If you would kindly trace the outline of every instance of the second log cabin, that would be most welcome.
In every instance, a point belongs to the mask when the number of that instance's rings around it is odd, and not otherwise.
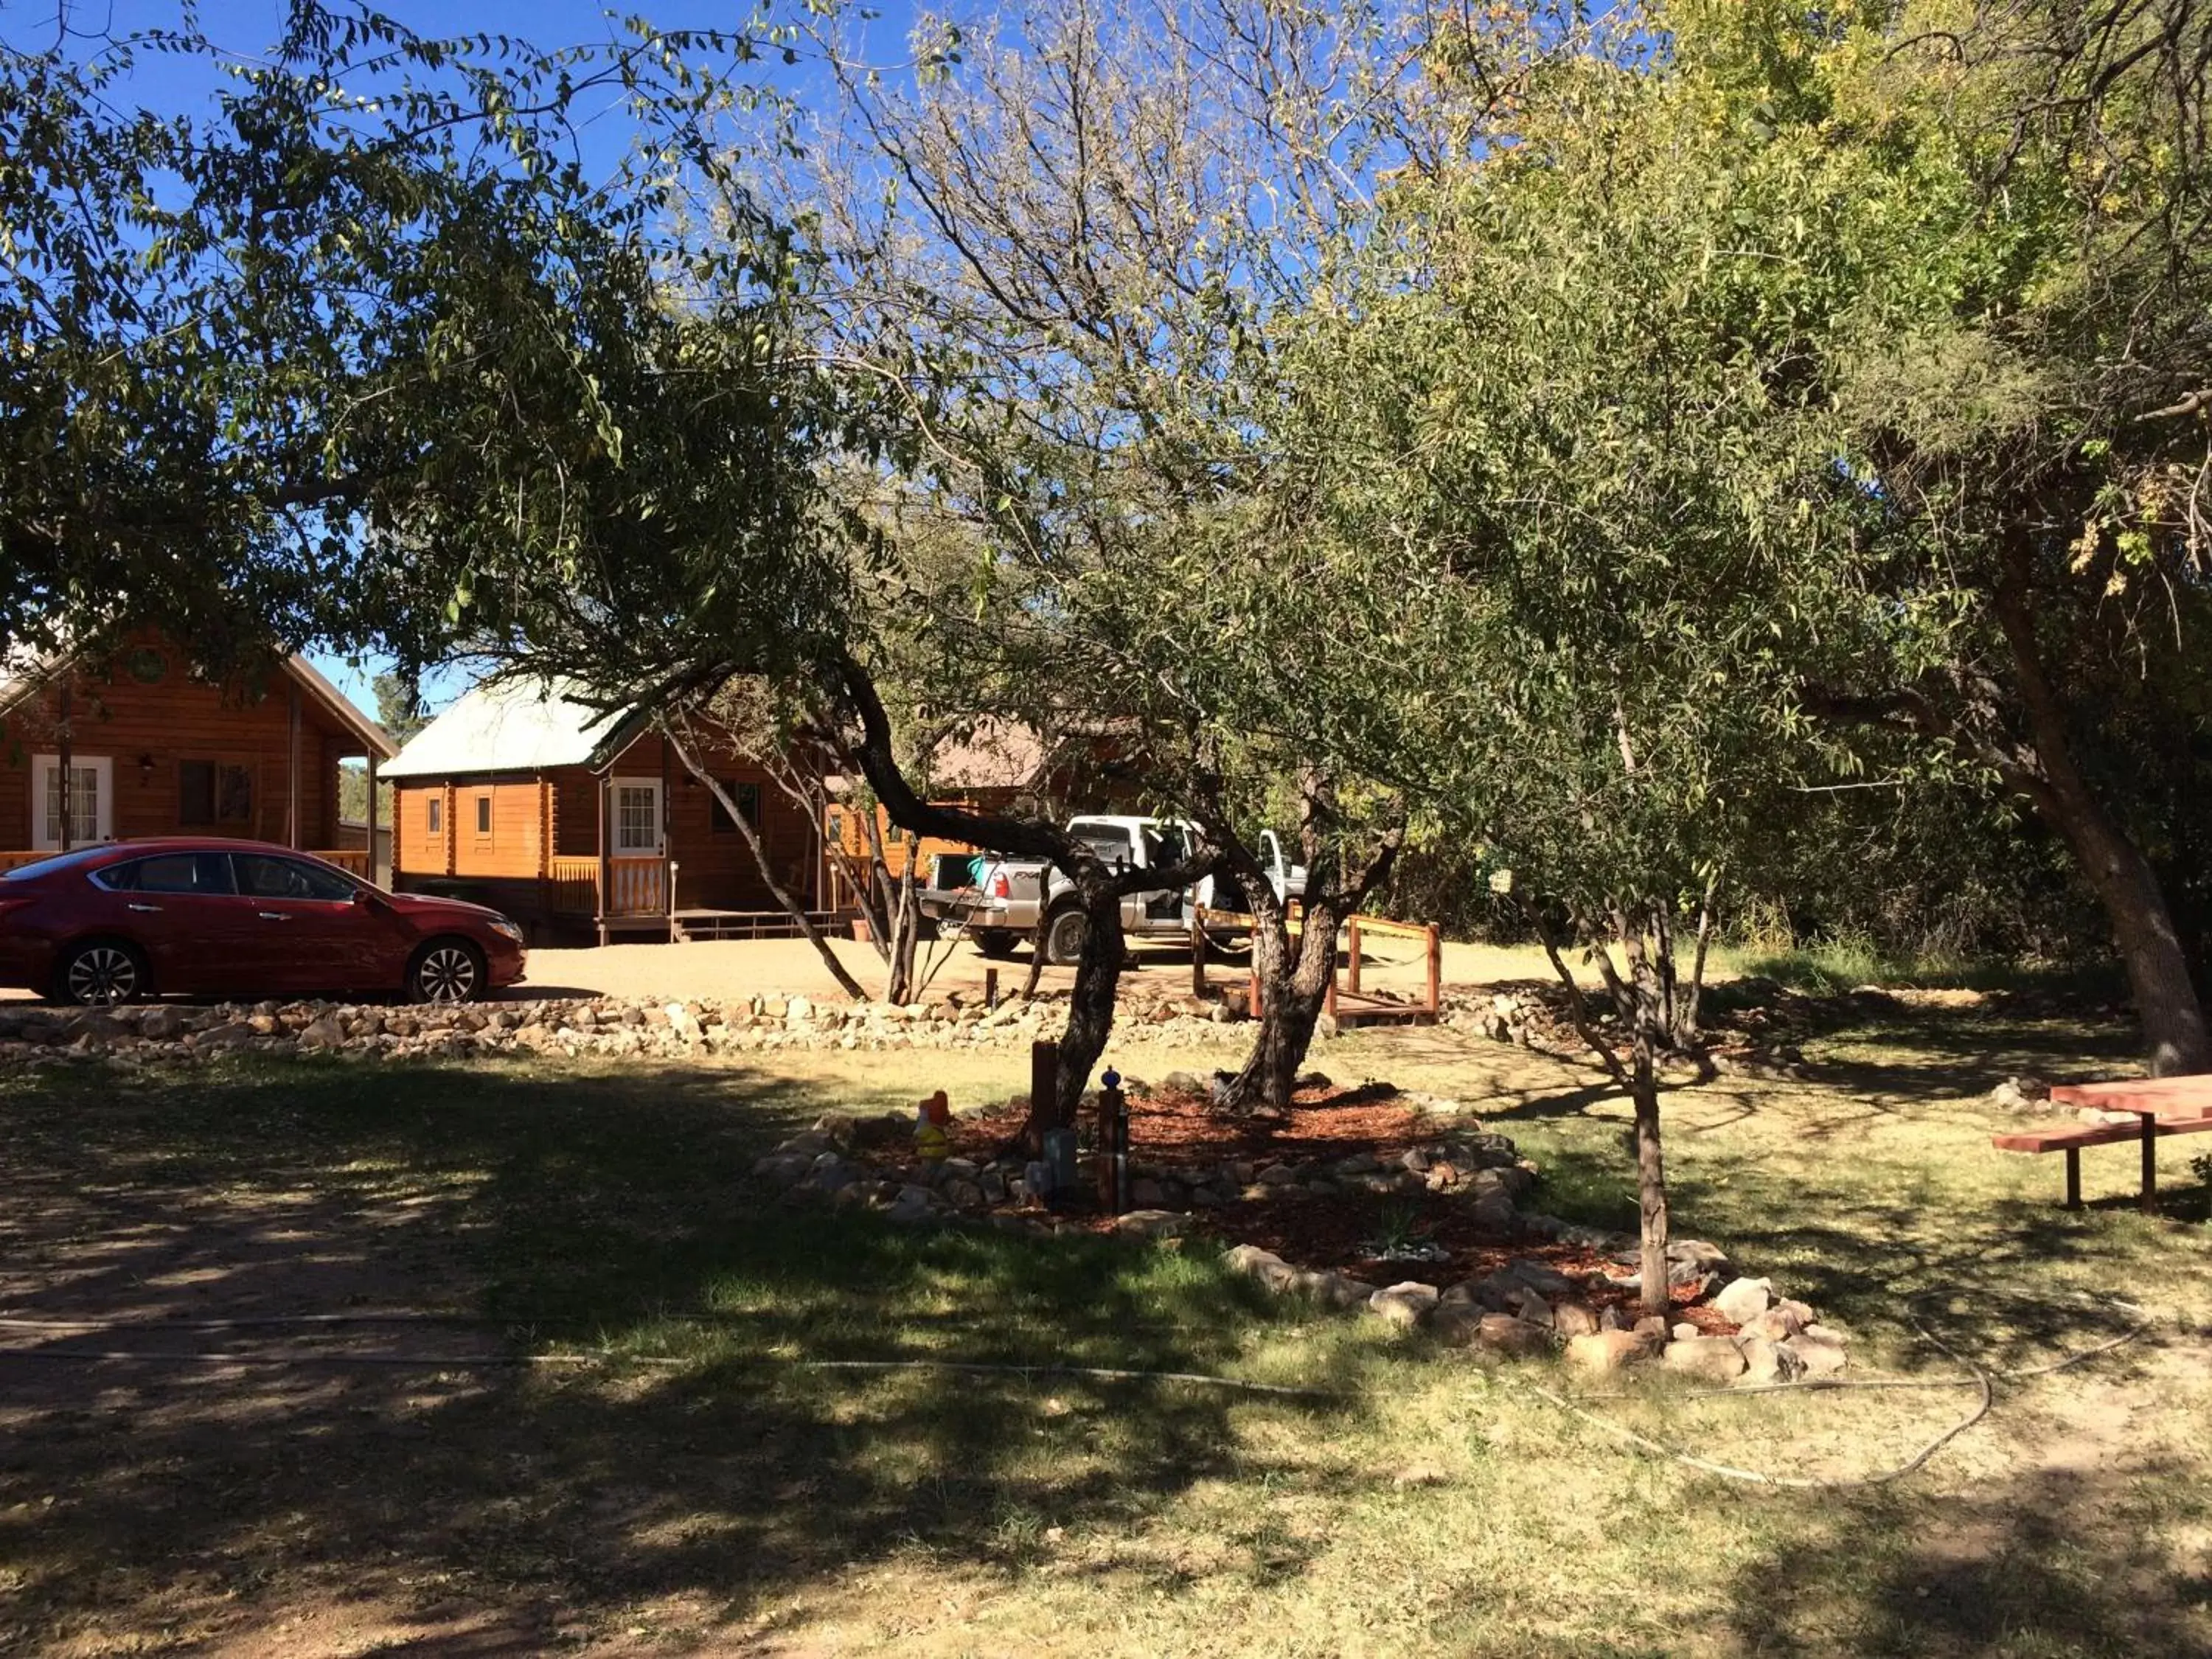
[[[568,684],[514,680],[478,685],[455,702],[382,769],[394,786],[393,884],[398,890],[462,897],[493,906],[524,926],[535,943],[672,939],[694,931],[776,933],[787,925],[736,823],[654,731],[645,710],[605,710]],[[730,752],[709,754],[708,769],[759,836],[780,884],[819,916],[825,884],[821,829],[757,766]]]

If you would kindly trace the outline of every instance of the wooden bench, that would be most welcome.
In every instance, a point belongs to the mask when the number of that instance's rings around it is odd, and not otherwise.
[[[1996,1150],[2032,1154],[2063,1152],[2066,1161],[2066,1208],[2081,1209],[2080,1151],[2086,1146],[2139,1142],[2142,1149],[2140,1206],[2148,1214],[2157,1211],[2156,1141],[2161,1137],[2212,1131],[2212,1074],[2060,1086],[2051,1091],[2052,1102],[2132,1115],[2134,1122],[2081,1122],[2040,1129],[2001,1133],[1991,1137]]]

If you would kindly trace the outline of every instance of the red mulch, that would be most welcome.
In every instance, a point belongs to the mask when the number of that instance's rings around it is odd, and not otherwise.
[[[1290,1193],[1194,1212],[1194,1225],[1229,1243],[1254,1243],[1304,1269],[1337,1269],[1379,1285],[1412,1279],[1444,1286],[1486,1275],[1513,1260],[1536,1260],[1586,1285],[1583,1297],[1594,1307],[1615,1306],[1630,1314],[1638,1296],[1633,1285],[1616,1286],[1584,1276],[1621,1267],[1585,1247],[1532,1240],[1510,1242],[1476,1225],[1466,1198],[1448,1194]],[[1382,1091],[1331,1087],[1299,1090],[1286,1120],[1221,1113],[1201,1096],[1182,1091],[1152,1092],[1129,1097],[1132,1156],[1171,1171],[1214,1166],[1231,1159],[1265,1162],[1340,1158],[1367,1152],[1387,1162],[1410,1147],[1445,1138],[1450,1130],[1480,1131],[1472,1121],[1443,1125]],[[1024,1128],[1027,1103],[1016,1101],[987,1113],[956,1117],[949,1131],[954,1153],[982,1160],[996,1156]],[[1367,1254],[1387,1217],[1400,1224],[1408,1214],[1423,1239],[1449,1250],[1449,1259],[1380,1261]],[[1676,1287],[1674,1316],[1711,1334],[1731,1334],[1736,1328],[1707,1305],[1689,1304],[1692,1287]],[[1111,1232],[1113,1216],[1077,1213],[1066,1218],[1090,1231]]]
[[[1423,1142],[1438,1139],[1444,1127],[1430,1121],[1420,1110],[1376,1091],[1331,1087],[1300,1090],[1285,1120],[1222,1113],[1203,1097],[1180,1091],[1159,1091],[1129,1097],[1131,1156],[1172,1170],[1235,1159],[1297,1161],[1318,1158],[1339,1158],[1365,1151],[1385,1159]],[[988,1158],[1019,1132],[1026,1115],[1026,1105],[1018,1101],[988,1112],[957,1117],[949,1133],[957,1155]]]

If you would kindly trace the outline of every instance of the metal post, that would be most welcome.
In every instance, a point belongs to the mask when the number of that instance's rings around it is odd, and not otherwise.
[[[2066,1194],[2064,1208],[2077,1211],[2081,1208],[2080,1152],[2078,1147],[2069,1146],[2064,1148]]]
[[[1127,1098],[1117,1084],[1104,1090],[1103,1096],[1109,1126],[1108,1152],[1112,1185],[1112,1206],[1115,1214],[1126,1213],[1130,1207],[1129,1126]]]
[[[1348,951],[1349,959],[1346,988],[1352,995],[1359,995],[1362,987],[1362,940],[1359,918],[1355,915],[1347,921]]]
[[[2138,1111],[2142,1129],[2142,1175],[2140,1207],[2144,1214],[2158,1214],[2156,1143],[2157,1118],[2155,1109]]]
[[[999,971],[996,967],[987,968],[985,988],[987,1009],[994,1010],[999,1005]]]
[[[1441,969],[1441,945],[1439,927],[1432,923],[1426,927],[1426,961],[1427,964],[1426,1010],[1431,1016],[1440,1012]]]
[[[611,896],[611,770],[599,779],[599,867],[595,905],[599,943],[604,946],[609,940],[608,916]]]
[[[1201,997],[1206,993],[1204,927],[1203,924],[1204,907],[1194,904],[1191,910],[1190,939],[1192,975],[1192,995]]]

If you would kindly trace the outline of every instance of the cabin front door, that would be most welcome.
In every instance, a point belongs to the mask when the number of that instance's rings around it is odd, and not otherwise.
[[[665,912],[665,841],[663,785],[659,777],[617,777],[611,780],[610,811],[612,832],[605,913],[610,915],[652,915]]]
[[[113,839],[113,787],[111,757],[72,757],[68,768],[68,846],[84,846]],[[64,848],[63,815],[63,767],[58,755],[34,756],[32,841],[34,851],[59,851]]]

